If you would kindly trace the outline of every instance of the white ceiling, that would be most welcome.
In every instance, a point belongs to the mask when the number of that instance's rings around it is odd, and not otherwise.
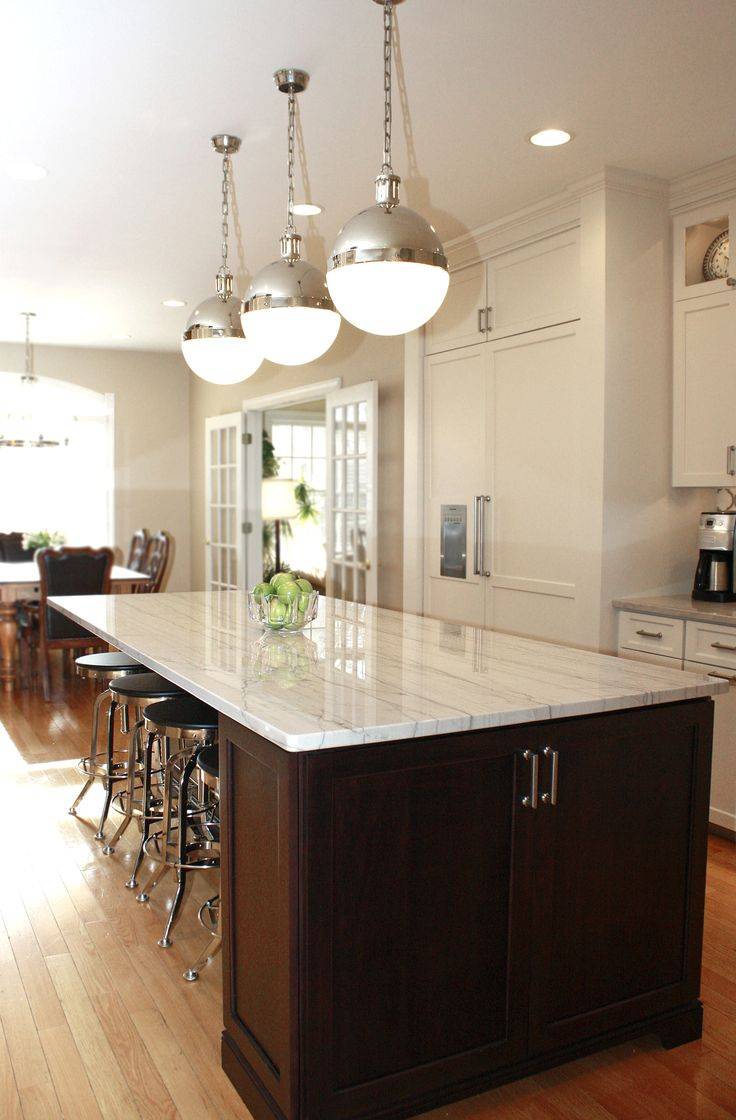
[[[219,259],[219,161],[207,142],[214,131],[231,130],[244,138],[233,168],[243,246],[230,254],[242,278],[276,256],[284,209],[285,101],[272,84],[272,70],[285,64],[306,68],[313,78],[300,103],[311,195],[326,208],[313,226],[300,222],[312,260],[323,260],[342,221],[372,201],[372,183],[381,161],[381,11],[368,0],[170,0],[17,0],[4,6],[0,70],[0,102],[6,109],[0,146],[0,339],[22,338],[21,310],[36,310],[35,340],[68,344],[173,349],[190,310],[211,288]],[[404,200],[429,216],[445,239],[484,223],[610,164],[669,178],[734,154],[736,3],[726,0],[409,0],[396,10],[405,96],[395,94],[394,165],[405,181]],[[568,128],[577,138],[564,149],[538,150],[524,142],[529,133],[549,124]],[[17,183],[6,176],[4,166],[17,159],[32,159],[50,170],[42,182]],[[160,303],[169,296],[188,300],[185,311],[165,310]],[[132,334],[131,342],[115,343],[115,334]]]

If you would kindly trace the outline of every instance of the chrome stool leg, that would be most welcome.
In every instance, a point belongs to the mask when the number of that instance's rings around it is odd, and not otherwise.
[[[192,751],[190,757],[185,761],[181,771],[177,812],[178,833],[177,840],[177,887],[162,936],[158,943],[161,948],[168,948],[172,943],[170,936],[171,930],[178,917],[190,879],[185,866],[187,838],[187,815],[189,783],[196,764],[196,751]],[[164,846],[163,857],[168,858],[169,838],[168,830],[171,820],[170,815],[165,818]]]
[[[171,812],[171,793],[173,769],[171,761],[167,759],[164,770],[164,790],[162,812],[162,831],[160,835],[162,844],[161,859],[154,868],[144,886],[136,897],[137,902],[148,902],[151,892],[172,867],[167,861],[169,846],[169,835]],[[154,734],[152,738],[161,738]]]
[[[221,935],[217,934],[211,942],[197,959],[183,974],[184,979],[188,981],[196,981],[199,976],[199,972],[209,961],[213,959],[221,949],[222,941]]]
[[[133,805],[136,779],[138,772],[137,768],[140,752],[140,732],[144,722],[140,718],[135,724],[130,734],[127,768],[128,775],[124,797],[124,807],[123,818],[112,838],[103,848],[103,854],[108,855],[114,853],[116,845],[126,831],[133,819]]]
[[[105,799],[97,831],[94,838],[98,840],[104,839],[104,828],[112,800],[114,789],[114,757],[113,753],[114,747],[115,713],[119,704],[112,698],[108,713],[107,754],[107,772],[104,778]]]
[[[145,854],[145,845],[150,835],[153,822],[152,815],[152,794],[151,790],[152,778],[152,763],[153,749],[156,738],[155,733],[148,733],[144,750],[141,828],[141,839],[130,876],[124,885],[129,889],[134,889],[137,885],[137,875]]]
[[[104,699],[109,696],[109,692],[107,688],[103,688],[98,694],[94,701],[92,727],[90,749],[90,758],[96,758],[98,745],[99,723],[100,708]],[[86,779],[80,791],[68,811],[70,815],[76,815],[76,810],[95,779],[95,774],[91,773]]]

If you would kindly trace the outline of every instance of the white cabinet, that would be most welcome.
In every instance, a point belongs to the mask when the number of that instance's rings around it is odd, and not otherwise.
[[[486,625],[543,638],[574,642],[576,584],[579,568],[577,496],[583,488],[579,432],[581,399],[576,324],[568,324],[426,358],[425,367],[425,613],[437,617]],[[466,505],[468,570],[465,580],[440,575],[441,508],[444,503]],[[472,559],[482,544],[481,574],[474,573]],[[475,499],[490,497],[479,504],[478,537],[474,533]]]
[[[729,289],[711,294],[674,302],[673,463],[673,486],[715,487],[736,485],[736,370],[734,366],[736,351],[736,292]]]
[[[706,280],[703,273],[704,258],[714,239],[725,233],[727,237],[732,229],[736,229],[736,197],[688,211],[675,217],[673,221],[673,292],[675,301],[729,290],[728,277]],[[730,253],[729,272],[731,278],[736,276],[736,254]]]
[[[713,696],[715,708],[714,719],[712,768],[709,819],[711,823],[736,835],[736,672],[713,665],[705,665],[698,662],[685,661],[684,669],[691,672],[706,673],[729,681],[729,692]]]
[[[492,342],[501,338],[574,320],[578,317],[579,248],[577,230],[573,230],[543,238],[485,261],[461,268],[452,273],[447,297],[442,307],[425,328],[425,353],[433,354],[482,342]]]

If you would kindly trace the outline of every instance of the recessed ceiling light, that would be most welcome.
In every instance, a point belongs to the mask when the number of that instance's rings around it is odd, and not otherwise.
[[[315,216],[323,212],[323,207],[317,204],[304,202],[299,203],[295,203],[293,207],[293,213],[298,216]]]
[[[543,147],[551,147],[563,145],[569,142],[572,138],[572,134],[562,129],[550,128],[538,131],[527,138],[532,145]]]
[[[24,181],[35,181],[44,179],[48,175],[48,171],[45,167],[29,161],[19,161],[8,165],[7,170],[8,175],[12,178]]]
[[[177,299],[167,299],[162,301],[163,306],[169,308],[177,309],[182,308],[186,306],[186,301],[181,300]]]

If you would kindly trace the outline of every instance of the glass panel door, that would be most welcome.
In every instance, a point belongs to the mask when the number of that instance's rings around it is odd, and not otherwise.
[[[243,537],[242,533],[243,489],[243,413],[233,413],[207,419],[205,437],[205,577],[207,590],[221,590],[236,589],[243,586]]]

